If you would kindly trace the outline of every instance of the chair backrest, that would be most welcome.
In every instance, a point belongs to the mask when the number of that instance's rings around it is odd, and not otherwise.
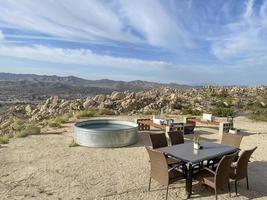
[[[169,137],[171,141],[171,145],[181,144],[184,143],[184,137],[182,132],[178,131],[172,131],[168,132]]]
[[[247,176],[247,172],[248,164],[250,158],[252,154],[257,148],[258,147],[254,147],[253,149],[243,151],[239,158],[238,158],[237,162],[236,175],[236,179],[242,179],[246,177]]]
[[[168,166],[166,158],[163,152],[157,151],[152,149],[148,147],[146,147],[146,149],[149,155],[151,170],[150,177],[154,179],[160,183],[161,184],[165,186],[169,185],[169,179]]]
[[[216,169],[215,176],[215,187],[218,188],[223,189],[227,188],[229,181],[230,167],[233,160],[237,155],[237,152],[232,154],[223,156],[218,165]]]
[[[243,137],[242,135],[234,134],[224,133],[222,136],[221,144],[223,144],[231,146],[237,148],[239,148]]]
[[[150,140],[151,140],[152,148],[154,149],[168,146],[167,139],[165,135],[165,133],[161,133],[157,134],[149,134]]]

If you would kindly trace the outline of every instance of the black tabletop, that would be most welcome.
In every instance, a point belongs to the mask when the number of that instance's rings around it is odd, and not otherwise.
[[[157,149],[158,150],[163,152],[168,155],[170,155],[178,159],[192,164],[211,159],[228,154],[233,153],[238,151],[239,149],[229,146],[221,144],[211,142],[203,141],[204,140],[200,141],[200,145],[202,146],[202,149],[196,150],[193,147],[193,143],[191,142],[187,142],[183,144],[174,145]]]

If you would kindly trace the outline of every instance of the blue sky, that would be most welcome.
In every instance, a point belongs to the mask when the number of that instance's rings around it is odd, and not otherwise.
[[[119,80],[144,80],[160,82],[172,82],[197,85],[204,84],[229,85],[235,84],[248,85],[267,84],[267,0],[133,0],[24,0],[0,0],[0,72],[68,75],[73,75],[89,79],[100,79],[105,78]]]

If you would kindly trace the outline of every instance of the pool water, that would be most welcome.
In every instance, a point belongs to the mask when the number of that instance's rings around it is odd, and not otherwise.
[[[85,124],[80,126],[81,128],[92,129],[99,131],[115,130],[126,129],[132,128],[132,126],[125,125],[123,124],[107,123],[95,123],[93,124]]]

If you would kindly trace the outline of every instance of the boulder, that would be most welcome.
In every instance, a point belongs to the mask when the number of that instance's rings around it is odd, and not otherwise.
[[[59,106],[59,108],[64,108],[68,106],[69,104],[69,102],[67,101],[63,101]]]
[[[26,114],[29,115],[32,113],[32,109],[31,105],[28,104],[25,108]]]
[[[13,120],[11,119],[9,119],[5,121],[0,125],[0,129],[4,129],[9,127],[13,122]]]
[[[94,101],[100,103],[105,101],[106,99],[106,95],[96,95],[93,99]]]
[[[83,107],[87,109],[88,108],[95,107],[97,104],[97,102],[90,98],[91,99],[87,99],[83,104]]]
[[[121,92],[114,91],[113,93],[112,91],[111,98],[113,100],[120,100],[124,98],[125,98],[125,93]]]
[[[52,106],[57,105],[60,101],[60,97],[58,96],[53,96],[49,99],[51,99]]]

